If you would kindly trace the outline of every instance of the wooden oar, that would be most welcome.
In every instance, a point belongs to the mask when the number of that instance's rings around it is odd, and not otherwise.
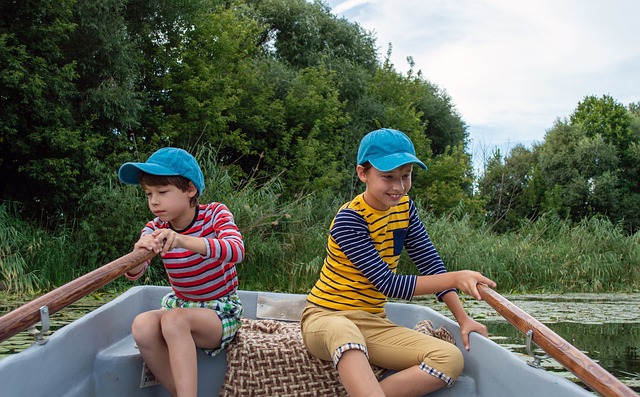
[[[76,279],[0,317],[0,342],[5,340],[37,323],[40,319],[40,307],[48,306],[48,313],[52,314],[64,308],[91,293],[156,255],[153,251],[140,250],[130,253]]]
[[[532,341],[579,378],[590,388],[604,397],[639,397],[635,392],[553,331],[525,312],[486,285],[478,284],[478,289],[483,299],[515,327],[525,334],[532,330]]]

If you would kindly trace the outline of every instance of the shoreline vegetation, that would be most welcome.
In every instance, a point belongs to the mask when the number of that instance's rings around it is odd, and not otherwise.
[[[382,127],[398,129],[408,134],[428,172],[415,172],[410,193],[448,270],[476,269],[497,281],[500,293],[639,291],[640,279],[640,103],[622,103],[611,96],[587,92],[571,114],[558,116],[541,141],[504,150],[480,147],[483,169],[474,170],[467,122],[445,88],[433,83],[409,55],[407,72],[402,72],[392,63],[393,44],[380,46],[374,34],[357,23],[338,17],[321,1],[298,0],[186,2],[173,0],[130,7],[97,1],[21,2],[19,7],[4,7],[0,24],[2,59],[0,141],[0,292],[32,293],[48,291],[129,253],[151,215],[141,189],[121,184],[115,172],[126,161],[143,161],[160,147],[181,147],[193,154],[203,170],[206,186],[201,202],[222,202],[232,210],[246,243],[246,260],[238,265],[240,288],[272,291],[307,292],[322,266],[329,224],[338,207],[363,189],[353,170],[359,141],[366,133]],[[157,258],[141,283],[166,284],[160,262]],[[133,284],[121,277],[107,288],[123,289]],[[399,271],[407,274],[416,271],[405,256]]]
[[[443,259],[449,271],[468,269],[477,270],[495,280],[501,293],[640,292],[640,233],[629,235],[608,220],[595,217],[575,223],[550,216],[543,216],[512,231],[499,234],[461,209],[458,213],[438,217],[425,213],[421,214],[431,238]],[[0,290],[33,294],[47,292],[130,252],[139,232],[150,216],[140,189],[106,181],[87,193],[87,197],[104,210],[98,214],[51,231],[19,218],[19,207],[0,204]],[[215,192],[215,197],[203,197],[202,201],[220,201],[226,203],[234,214],[245,241],[247,258],[237,266],[241,289],[281,292],[306,293],[316,280],[324,258],[328,226],[335,211],[345,200],[311,194],[288,201],[283,201],[278,182],[274,180],[259,186],[249,182],[240,190],[234,189],[227,174],[213,167],[208,170],[213,172],[209,192]],[[166,285],[160,259],[154,258],[145,278],[137,283]],[[109,290],[125,290],[134,284],[121,277],[103,288]],[[401,274],[414,274],[416,270],[405,253],[398,270]],[[419,196],[415,201],[421,209]]]

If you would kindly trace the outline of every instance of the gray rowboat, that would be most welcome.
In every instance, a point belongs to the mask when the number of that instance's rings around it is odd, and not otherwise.
[[[5,397],[106,397],[169,396],[162,387],[154,384],[153,376],[145,368],[131,335],[131,324],[136,315],[158,307],[161,297],[169,291],[169,287],[139,286],[131,289],[117,298],[57,331],[46,340],[36,335],[37,343],[26,350],[0,360],[0,396]],[[470,352],[461,349],[465,360],[464,372],[454,386],[437,391],[429,396],[490,397],[542,397],[595,396],[591,392],[566,379],[529,365],[508,350],[477,334],[470,334]],[[573,346],[490,288],[479,284],[478,288],[484,300],[544,351],[577,376],[589,387],[603,397],[631,397],[637,394]],[[151,252],[140,251],[130,253],[72,281],[0,317],[0,342],[40,322],[42,332],[48,327],[49,316],[112,281],[155,255]],[[286,321],[290,324],[299,318],[307,295],[239,291],[246,318]],[[442,326],[452,333],[458,347],[463,346],[458,325],[441,314],[427,307],[404,303],[387,303],[387,313],[391,320],[411,328],[423,320],[431,320],[434,330]],[[224,353],[212,358],[198,351],[199,396],[217,396],[227,375],[227,360]]]
[[[135,346],[130,330],[134,317],[141,312],[157,308],[161,297],[169,291],[168,287],[138,286],[131,289],[112,301],[57,331],[42,345],[35,344],[24,351],[0,360],[0,395],[9,397],[27,396],[31,397],[44,396],[112,397],[119,396],[169,396],[160,385],[144,387],[143,362]],[[498,397],[503,396],[539,397],[594,396],[590,392],[563,378],[532,367],[510,352],[491,341],[476,334],[471,334],[471,351],[462,350],[465,358],[465,369],[463,375],[454,386],[431,394],[431,396]],[[244,305],[246,318],[296,320],[306,297],[301,295],[246,291],[240,291],[239,295]],[[458,346],[463,346],[457,324],[430,308],[411,304],[389,303],[387,307],[388,316],[394,321],[411,328],[422,319],[431,320],[435,329],[443,325],[453,334]],[[224,353],[212,358],[199,352],[199,396],[217,396],[225,378],[226,360]]]

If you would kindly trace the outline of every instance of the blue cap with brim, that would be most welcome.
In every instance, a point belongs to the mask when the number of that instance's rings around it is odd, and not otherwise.
[[[360,143],[357,159],[357,164],[361,165],[368,162],[377,169],[383,172],[387,172],[407,164],[414,163],[418,165],[425,170],[427,169],[426,165],[416,157],[414,145],[408,136],[402,132],[397,130],[385,128],[373,131],[364,136]]]
[[[162,148],[151,155],[147,161],[143,163],[135,162],[128,162],[122,165],[118,172],[119,179],[124,183],[134,185],[139,183],[139,177],[141,172],[159,176],[181,176],[186,178],[192,182],[197,189],[199,197],[202,193],[205,186],[203,174],[196,160],[191,154],[184,150],[179,148]]]

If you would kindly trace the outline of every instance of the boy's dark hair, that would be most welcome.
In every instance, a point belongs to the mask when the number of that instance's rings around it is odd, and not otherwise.
[[[184,192],[189,191],[190,184],[194,184],[190,180],[182,176],[168,176],[154,175],[144,172],[140,172],[139,179],[139,184],[149,186],[161,186],[172,185]],[[198,196],[196,193],[190,200],[190,204],[193,208],[198,205]]]
[[[360,165],[364,168],[365,173],[369,171],[374,166],[368,161],[367,161],[364,163]]]

